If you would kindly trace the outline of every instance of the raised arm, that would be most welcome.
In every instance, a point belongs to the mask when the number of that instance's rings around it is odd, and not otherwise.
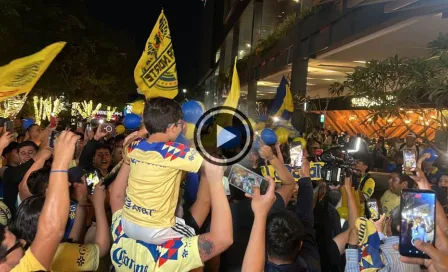
[[[265,195],[260,195],[260,187],[253,187],[254,196],[247,195],[245,196],[252,198],[251,204],[254,215],[254,222],[253,224],[249,242],[246,250],[243,262],[242,271],[255,271],[253,272],[263,271],[265,262],[265,237],[267,216],[276,198],[275,195],[275,181],[270,177],[266,177],[269,181],[269,186]]]
[[[75,134],[64,130],[59,136],[55,145],[54,154],[54,159],[50,175],[49,184],[46,194],[46,199],[39,219],[36,237],[31,247],[31,250],[36,259],[48,270],[50,270],[51,264],[57,248],[64,235],[66,225],[68,218],[70,203],[69,197],[68,164],[72,161],[75,149],[75,145],[79,137]]]
[[[90,200],[94,207],[95,213],[96,225],[95,242],[98,246],[100,251],[100,258],[105,256],[109,252],[110,246],[110,238],[109,227],[107,219],[106,214],[104,203],[106,196],[106,194],[104,186],[96,186],[93,195],[88,197]]]
[[[14,138],[14,135],[9,132],[5,132],[0,138],[0,158],[3,151],[13,140]],[[1,167],[1,163],[0,165]]]
[[[222,167],[211,164],[207,162],[204,162],[203,167],[205,177],[209,184],[211,199],[212,215],[210,232],[203,234],[199,236],[198,245],[200,256],[203,263],[218,255],[227,249],[233,242],[233,234],[232,219],[230,209],[222,183],[223,171]]]
[[[273,154],[271,147],[266,145],[262,142],[260,142],[260,147],[259,152],[262,158],[269,161],[274,168],[279,178],[282,182],[282,186],[275,191],[283,198],[286,206],[289,202],[296,183],[292,175],[288,169],[278,157]]]

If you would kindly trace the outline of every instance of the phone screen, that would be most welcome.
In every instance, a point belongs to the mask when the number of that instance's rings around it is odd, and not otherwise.
[[[290,150],[291,166],[295,168],[301,168],[302,164],[303,150],[301,145],[295,145],[297,146],[292,146],[291,145]]]
[[[13,121],[6,121],[4,124],[4,128],[6,132],[9,132],[13,134],[14,132],[14,125]]]
[[[367,205],[369,214],[369,219],[378,220],[380,217],[379,213],[378,206],[376,199],[370,199],[367,201]]]
[[[93,171],[87,173],[86,176],[86,180],[88,192],[89,194],[93,194],[95,186],[100,182],[99,176],[97,170],[93,170]]]
[[[60,132],[54,130],[52,131],[51,132],[49,138],[49,146],[50,148],[54,148],[56,139],[59,135]]]
[[[412,175],[412,172],[416,170],[417,164],[416,151],[411,149],[405,149],[403,152],[403,159],[404,163],[403,168],[404,173],[408,175]]]
[[[416,241],[420,240],[424,242],[434,244],[435,240],[435,216],[436,196],[434,191],[413,189],[404,189],[401,195],[400,214],[401,214],[400,237],[400,254],[406,256],[424,258],[429,258],[424,252],[418,250],[414,245]]]
[[[253,195],[253,186],[256,185],[260,186],[260,193],[265,194],[267,190],[269,184],[267,180],[261,176],[240,165],[236,164],[232,166],[232,167],[228,176],[228,180],[229,184],[235,187],[248,194]]]
[[[57,126],[57,117],[53,114],[51,114],[50,119],[50,128],[56,128]]]

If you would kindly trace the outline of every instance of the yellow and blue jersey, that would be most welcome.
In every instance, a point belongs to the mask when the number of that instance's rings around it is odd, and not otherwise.
[[[130,171],[128,180],[127,195],[123,212],[123,217],[133,223],[143,227],[158,228],[165,228],[175,226],[175,214],[183,172],[198,172],[202,164],[203,159],[195,149],[190,148],[183,144],[175,142],[156,142],[150,143],[145,140],[136,140],[125,149],[125,162],[130,164]]]

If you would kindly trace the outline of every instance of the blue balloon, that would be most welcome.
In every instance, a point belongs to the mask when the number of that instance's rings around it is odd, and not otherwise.
[[[225,149],[230,149],[237,148],[240,144],[242,136],[240,131],[236,127],[228,126],[223,129],[218,136],[218,141],[222,143],[223,143],[220,147],[224,148]]]
[[[22,126],[23,130],[27,130],[31,125],[35,124],[35,123],[34,119],[28,118],[30,119],[23,119],[23,123]]]
[[[142,119],[141,116],[131,113],[126,115],[123,121],[123,125],[128,129],[131,130],[135,130],[139,128],[141,124]]]
[[[423,154],[428,153],[432,156],[430,158],[425,160],[425,161],[429,162],[433,162],[438,158],[438,154],[437,153],[434,149],[430,148],[426,148],[423,152]]]
[[[196,101],[192,100],[193,101],[188,101],[182,104],[182,110],[184,117],[184,121],[188,123],[192,123],[195,124],[203,114],[204,112],[204,107],[201,102]]]
[[[182,133],[180,134],[179,135],[175,141],[175,142],[183,144],[187,146],[191,145],[190,144],[189,141],[185,138],[183,134]]]
[[[277,137],[275,133],[272,129],[266,128],[262,130],[261,134],[261,138],[265,144],[270,145],[275,145],[277,142]]]

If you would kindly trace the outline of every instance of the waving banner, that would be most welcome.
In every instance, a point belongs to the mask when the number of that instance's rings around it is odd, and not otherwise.
[[[0,101],[3,101],[10,97],[30,92],[39,79],[54,59],[64,47],[66,43],[64,42],[57,42],[32,55],[23,58],[17,59],[4,66],[0,67]]]
[[[168,22],[162,10],[160,15],[147,41],[145,49],[134,71],[134,78],[137,85],[139,93],[144,94],[147,99],[158,97],[174,98],[178,93],[178,83],[175,58]]]

